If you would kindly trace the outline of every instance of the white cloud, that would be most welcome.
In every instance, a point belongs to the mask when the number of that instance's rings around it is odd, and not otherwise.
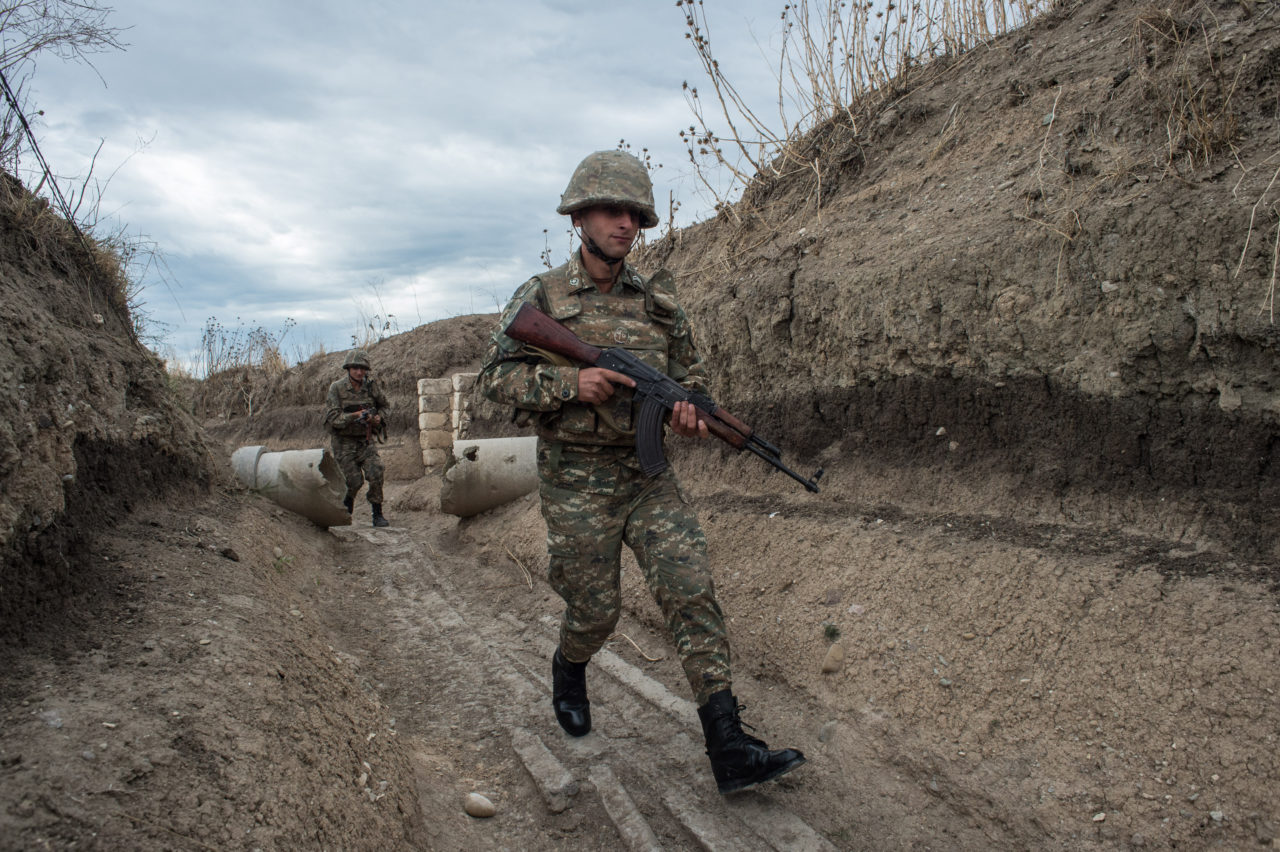
[[[676,132],[690,120],[679,84],[700,74],[671,0],[607,4],[579,0],[480,0],[470,3],[375,0],[361,4],[324,0],[301,6],[276,0],[226,0],[218,5],[150,0],[114,0],[114,23],[128,27],[129,50],[94,61],[107,85],[83,66],[41,65],[31,92],[47,114],[42,140],[60,175],[84,174],[99,139],[106,139],[96,172],[101,176],[120,165],[103,203],[136,231],[158,242],[177,282],[173,293],[153,286],[153,316],[170,325],[174,348],[189,349],[208,315],[269,325],[296,318],[295,338],[319,336],[330,350],[347,345],[359,303],[376,281],[380,311],[412,324],[461,313],[493,311],[538,265],[544,246],[558,259],[567,254],[566,222],[553,212],[572,169],[584,154],[626,142],[652,156],[658,209],[665,215],[670,193],[682,204],[681,221],[707,213],[714,200],[702,197]],[[767,39],[781,7],[779,0],[719,0],[711,10],[722,60],[770,102],[772,83],[754,38]]]

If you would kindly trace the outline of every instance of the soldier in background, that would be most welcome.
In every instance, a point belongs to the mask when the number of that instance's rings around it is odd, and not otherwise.
[[[343,366],[348,377],[333,382],[328,389],[324,422],[332,433],[331,446],[333,454],[345,478],[347,491],[343,501],[349,515],[353,512],[354,500],[366,479],[369,486],[367,496],[372,509],[372,526],[383,527],[390,525],[382,513],[383,489],[383,468],[377,449],[376,437],[385,433],[384,417],[389,408],[389,403],[374,379],[369,376],[370,368],[368,356],[363,350],[354,349],[348,355]]]
[[[707,392],[704,365],[669,275],[646,278],[624,261],[641,229],[657,225],[651,182],[642,162],[617,149],[586,156],[573,175],[556,212],[570,215],[582,246],[564,266],[536,275],[517,290],[490,340],[479,382],[487,398],[514,407],[517,424],[536,423],[541,510],[548,527],[549,582],[565,602],[558,647],[552,657],[553,710],[564,731],[581,737],[592,729],[586,686],[586,664],[612,635],[621,611],[620,552],[623,542],[633,550],[650,590],[662,612],[696,700],[714,775],[721,793],[745,789],[802,765],[805,756],[793,749],[770,750],[763,741],[743,733],[739,705],[731,691],[730,654],[725,621],[715,595],[703,531],[670,468],[652,478],[644,476],[636,455],[633,380],[617,372],[558,361],[507,337],[503,331],[521,304],[528,302],[563,323],[585,342],[602,347],[624,347],[691,390]],[[668,424],[679,436],[706,437],[709,432],[690,403],[676,405]]]

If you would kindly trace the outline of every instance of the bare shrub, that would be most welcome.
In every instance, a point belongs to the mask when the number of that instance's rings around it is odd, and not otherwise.
[[[50,267],[64,270],[71,279],[79,281],[85,296],[85,316],[110,312],[122,317],[129,317],[137,291],[128,273],[128,256],[121,251],[122,247],[112,236],[104,239],[84,234],[52,209],[49,201],[26,190],[18,179],[0,171],[0,217],[6,229],[20,235],[31,255]]]
[[[832,120],[843,121],[857,135],[861,130],[861,116],[893,94],[910,73],[936,57],[953,57],[1025,23],[1053,4],[1049,0],[916,0],[904,6],[892,0],[882,6],[867,0],[791,0],[780,11],[782,36],[773,73],[777,82],[776,119],[767,117],[740,94],[715,56],[704,0],[676,0],[685,20],[686,36],[699,59],[710,93],[704,94],[686,81],[683,88],[694,122],[679,132],[699,180],[715,199],[717,210],[726,209],[733,195],[759,176],[777,176],[800,169],[821,178],[820,151],[800,148],[807,133]],[[728,181],[720,184],[720,174],[728,174]]]
[[[279,334],[270,332],[261,326],[247,327],[237,318],[237,326],[227,327],[215,317],[209,317],[204,327],[196,360],[190,371],[193,375],[204,377],[233,370],[257,369],[269,376],[279,375],[289,367],[282,351],[283,341],[295,324],[295,319],[287,318]]]
[[[1145,7],[1134,19],[1131,41],[1135,67],[1139,69],[1146,93],[1165,117],[1168,166],[1190,169],[1206,166],[1232,149],[1232,144],[1239,132],[1239,121],[1232,102],[1244,67],[1244,58],[1234,71],[1222,67],[1214,58],[1221,44],[1222,34],[1212,10],[1199,0],[1181,0],[1171,5]]]
[[[387,310],[384,304],[381,289],[384,282],[380,279],[372,279],[367,282],[366,287],[377,307],[372,307],[362,298],[355,299],[356,328],[351,336],[352,348],[366,348],[400,331],[396,316]]]
[[[0,0],[0,75],[4,82],[5,112],[0,125],[0,167],[22,179],[21,162],[26,153],[38,154],[28,122],[30,117],[43,114],[29,103],[27,85],[35,71],[37,58],[43,55],[51,55],[65,61],[91,63],[89,57],[93,54],[125,48],[120,39],[121,30],[109,25],[108,19],[112,9],[94,0]],[[41,164],[35,181],[27,180],[37,194],[45,181],[54,179]]]
[[[21,198],[17,220],[44,255],[79,274],[94,278],[108,303],[128,317],[135,339],[156,347],[164,328],[153,322],[142,306],[143,282],[155,273],[168,284],[164,261],[155,244],[145,237],[128,234],[121,228],[103,233],[99,213],[101,199],[111,179],[96,176],[100,142],[83,177],[65,177],[55,173],[39,149],[31,122],[44,114],[29,101],[28,84],[35,74],[38,59],[45,56],[92,65],[90,55],[124,48],[120,29],[109,25],[110,8],[95,0],[0,0],[0,88],[3,92],[4,109],[0,124],[0,169],[32,188],[29,195],[10,192],[9,202]],[[53,256],[75,251],[73,242],[89,260],[88,266],[77,267]],[[87,292],[91,309],[96,295],[91,287]],[[62,214],[61,219],[53,213],[52,205]]]

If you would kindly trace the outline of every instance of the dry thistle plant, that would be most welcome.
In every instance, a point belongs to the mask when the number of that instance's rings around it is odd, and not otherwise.
[[[800,143],[811,130],[836,118],[858,134],[860,110],[890,95],[896,82],[934,58],[957,55],[1024,24],[1052,5],[1052,0],[917,0],[905,6],[892,0],[881,6],[869,0],[791,0],[780,11],[781,39],[773,72],[777,85],[776,124],[742,96],[714,55],[704,0],[676,0],[685,22],[686,36],[697,55],[711,93],[705,96],[686,81],[684,89],[694,122],[679,132],[700,183],[713,196],[717,210],[728,207],[735,196],[758,176],[776,176],[802,168],[821,178],[820,149],[801,150]]]
[[[282,352],[283,341],[295,324],[295,319],[287,318],[280,332],[276,335],[260,326],[248,328],[237,319],[237,325],[233,328],[225,326],[215,317],[209,317],[204,327],[195,363],[190,371],[193,375],[204,378],[232,370],[259,369],[270,375],[278,375],[288,367]]]

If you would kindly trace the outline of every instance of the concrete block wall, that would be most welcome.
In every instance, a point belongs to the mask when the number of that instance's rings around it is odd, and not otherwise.
[[[470,437],[470,428],[472,421],[471,402],[471,392],[479,373],[457,373],[453,375],[452,422],[453,433],[455,440]]]
[[[477,373],[458,373],[451,376],[429,379],[420,379],[418,383],[419,409],[419,441],[423,456],[423,464],[428,468],[435,468],[444,465],[448,450],[455,440],[467,437],[467,430],[471,422],[469,398]]]

